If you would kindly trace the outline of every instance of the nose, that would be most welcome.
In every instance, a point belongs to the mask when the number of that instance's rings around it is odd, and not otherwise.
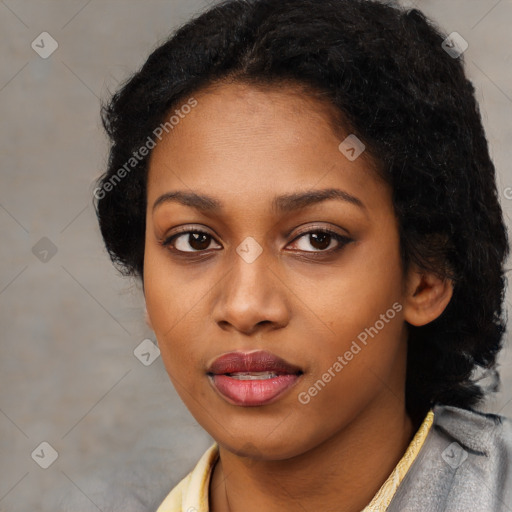
[[[278,269],[269,267],[268,259],[262,254],[256,260],[249,263],[234,252],[231,271],[226,276],[225,285],[220,287],[213,306],[213,318],[222,330],[235,330],[250,336],[259,330],[272,330],[284,327],[288,323],[290,315],[287,288],[280,277]]]

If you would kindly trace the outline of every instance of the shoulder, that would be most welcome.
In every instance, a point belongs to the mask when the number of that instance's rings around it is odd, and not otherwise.
[[[504,416],[437,404],[434,408],[434,422],[420,453],[405,477],[390,505],[389,511],[407,510],[411,512],[423,510],[442,511],[480,511],[484,510],[507,511],[512,499],[512,421]]]
[[[465,436],[469,438],[475,436],[480,439],[480,442],[485,442],[482,436],[478,436],[477,432],[487,431],[492,432],[496,435],[510,435],[512,428],[512,422],[510,418],[496,414],[483,412],[470,409],[466,409],[445,405],[437,405],[434,407],[435,423],[449,430],[453,430],[458,435]]]
[[[175,486],[160,505],[156,512],[181,512],[186,509],[183,508],[183,500],[185,496],[190,485],[191,473],[181,480],[179,484]]]
[[[202,456],[192,471],[175,487],[171,491],[155,512],[208,512],[208,505],[209,483],[213,468],[218,458],[218,444],[213,444]]]

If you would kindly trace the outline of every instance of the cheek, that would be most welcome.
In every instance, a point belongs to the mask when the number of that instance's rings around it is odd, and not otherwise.
[[[307,353],[310,362],[308,371],[303,382],[294,395],[300,410],[307,415],[308,431],[329,435],[339,429],[340,424],[349,423],[379,395],[386,404],[400,396],[402,384],[404,359],[403,354],[404,329],[400,304],[368,298],[367,303],[350,304],[338,319],[332,323],[332,332],[321,339],[321,346],[305,347],[303,353]],[[380,312],[376,317],[372,312],[376,310]],[[331,318],[336,318],[334,310]],[[384,321],[380,315],[384,314]]]
[[[198,358],[201,353],[199,343],[200,338],[190,326],[196,326],[200,329],[197,323],[202,321],[194,308],[196,300],[184,291],[177,292],[181,284],[175,279],[171,279],[156,274],[154,280],[150,270],[147,275],[147,285],[145,275],[145,285],[146,305],[158,343],[163,364],[170,379],[181,399],[191,412],[194,410],[194,401],[198,399],[203,392],[198,380],[198,369],[200,365]]]
[[[388,378],[392,369],[397,363],[397,356],[404,338],[404,322],[402,314],[402,274],[397,233],[387,233],[384,229],[381,237],[370,240],[353,249],[357,257],[349,257],[329,277],[325,276],[316,285],[319,293],[311,294],[312,281],[304,280],[296,292],[321,321],[316,323],[319,335],[313,338],[321,341],[303,348],[310,353],[310,374],[300,391],[308,389],[320,378],[330,390],[325,392],[321,381],[317,387],[322,388],[322,402],[343,399],[348,401],[369,393],[382,383],[379,379]]]
[[[205,296],[211,284],[207,274],[195,276],[191,269],[184,269],[181,265],[172,264],[168,253],[152,240],[146,240],[146,245],[144,263],[144,291],[147,309],[156,334],[163,336],[162,341],[189,321],[189,317],[201,304],[201,298]]]
[[[208,325],[211,320],[206,312],[208,302],[218,286],[222,286],[222,279],[216,274],[200,269],[194,270],[193,266],[185,270],[181,265],[170,265],[169,255],[165,251],[146,242],[144,266],[144,287],[146,306],[158,343],[165,368],[182,399],[188,405],[188,392],[196,387],[198,376],[205,367],[207,355],[205,351],[205,345],[208,341]],[[198,388],[194,393],[200,393]]]
[[[351,317],[360,319],[359,328],[363,329],[370,326],[396,302],[402,301],[402,270],[401,266],[398,235],[395,230],[383,228],[379,235],[368,239],[363,243],[346,278],[345,288],[347,291],[344,295],[347,311]]]
[[[164,251],[157,247],[152,247],[151,243],[146,242],[146,247],[144,263],[144,291],[146,306],[158,343],[163,361],[171,377],[181,368],[176,362],[182,360],[186,340],[183,339],[184,328],[188,321],[188,315],[193,314],[194,292],[193,287],[183,282],[178,272],[173,272],[171,267],[166,260]],[[179,344],[176,340],[181,340]]]
[[[395,231],[388,232],[384,229],[381,237],[368,237],[360,242],[355,243],[340,260],[339,264],[331,267],[324,272],[306,273],[298,277],[296,272],[289,277],[289,284],[295,293],[313,314],[308,316],[317,318],[316,326],[323,331],[328,327],[327,333],[335,347],[341,343],[337,348],[343,351],[343,345],[355,338],[367,328],[371,326],[396,303],[402,302],[402,271],[400,258],[398,237]],[[394,318],[397,311],[391,309],[389,317]],[[400,326],[395,319],[396,331],[400,331]],[[386,323],[386,330],[389,331],[391,323]]]

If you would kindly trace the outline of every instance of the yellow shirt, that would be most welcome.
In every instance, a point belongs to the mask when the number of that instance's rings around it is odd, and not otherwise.
[[[156,512],[209,512],[208,500],[210,478],[214,466],[218,458],[218,445],[214,444],[204,453],[193,470],[169,493]],[[392,472],[371,501],[361,512],[381,512],[386,510],[399,485],[419,452],[433,423],[434,415],[433,410],[430,410],[408,447],[405,453]]]

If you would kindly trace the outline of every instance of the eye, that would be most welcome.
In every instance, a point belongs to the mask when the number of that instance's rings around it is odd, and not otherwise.
[[[298,249],[305,252],[325,252],[327,253],[336,251],[342,249],[344,246],[352,241],[351,239],[335,232],[324,228],[317,228],[303,233],[294,239],[293,243],[299,245]],[[312,250],[308,250],[308,245],[314,249]],[[301,242],[300,245],[297,241]]]
[[[334,252],[341,249],[353,240],[345,236],[325,228],[316,228],[301,234],[294,239],[292,243],[299,246],[297,250],[305,252],[327,253]],[[163,240],[161,245],[179,253],[200,253],[209,249],[211,242],[215,240],[212,235],[204,231],[195,229],[197,230],[183,230]],[[314,249],[309,250],[308,245]],[[216,249],[221,248],[219,245]]]
[[[162,245],[178,252],[187,252],[192,253],[206,251],[210,245],[213,238],[209,233],[199,230],[190,230],[188,231],[183,231],[167,238],[162,242]]]

